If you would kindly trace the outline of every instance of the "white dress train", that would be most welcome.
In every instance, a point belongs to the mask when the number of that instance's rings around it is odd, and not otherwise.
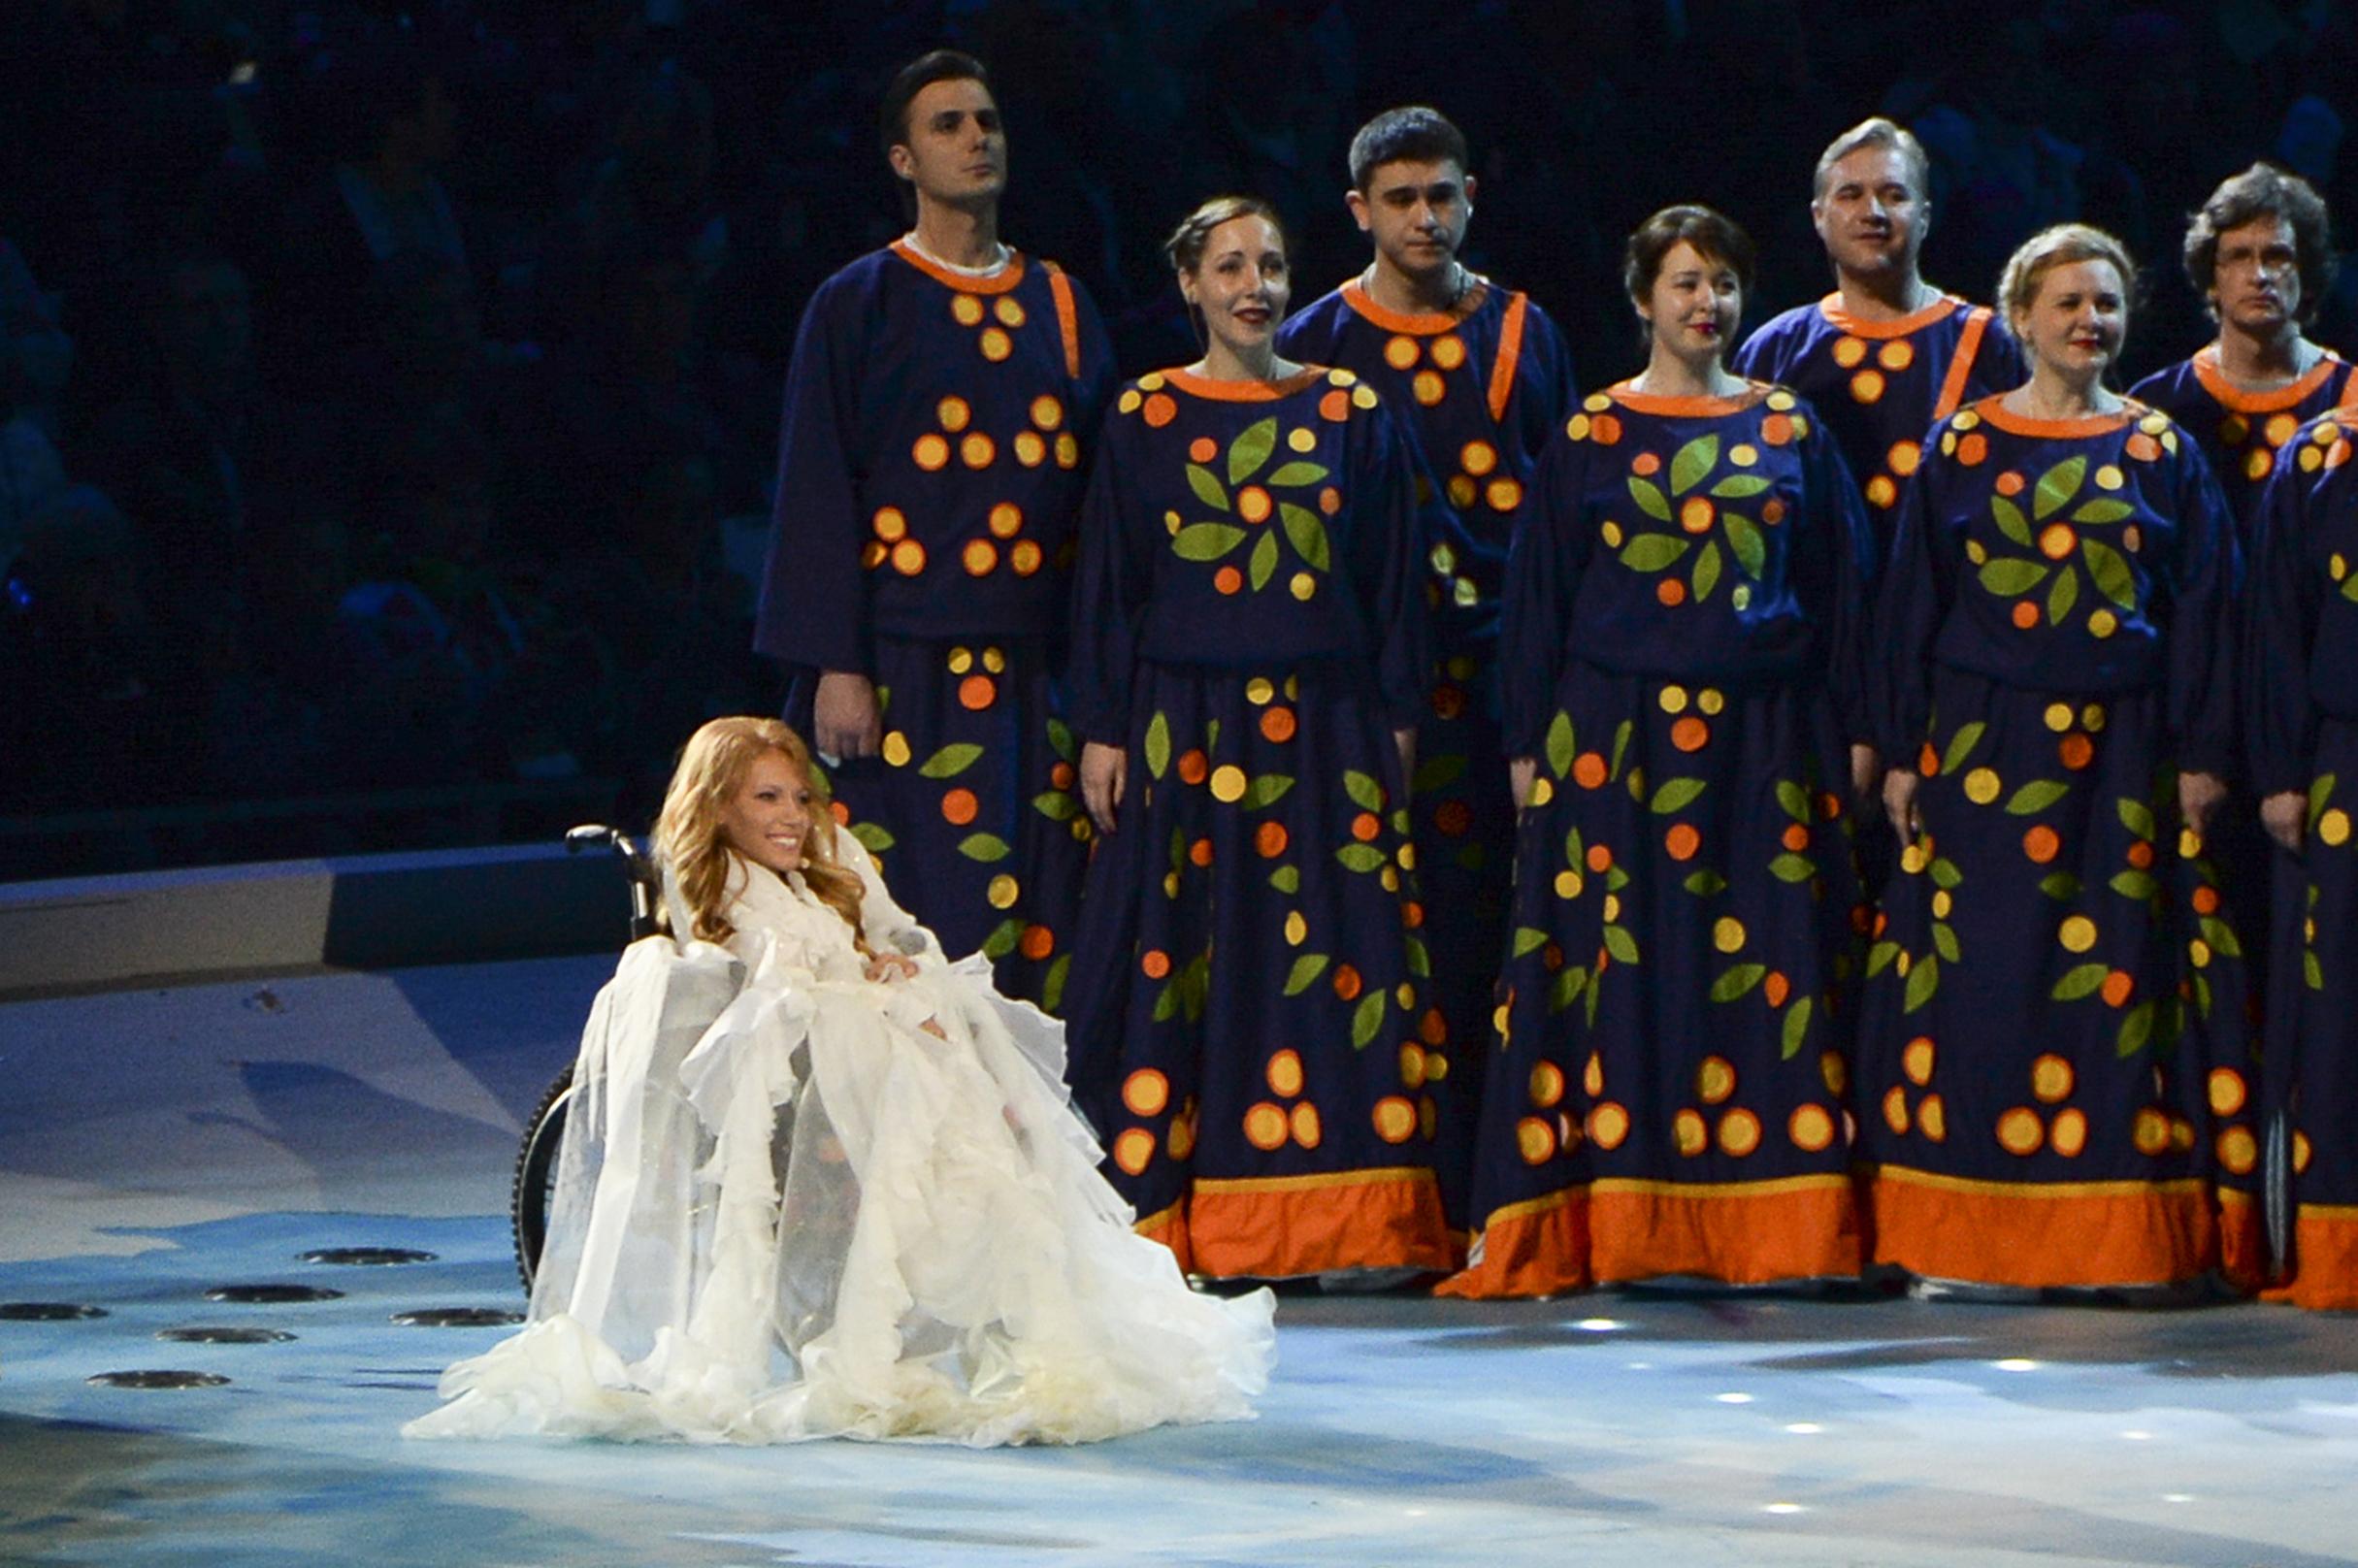
[[[732,858],[728,947],[653,937],[631,946],[597,1001],[583,1037],[546,1240],[526,1328],[442,1375],[443,1406],[404,1427],[413,1438],[526,1434],[766,1443],[832,1436],[996,1444],[1087,1442],[1165,1423],[1249,1419],[1274,1356],[1269,1293],[1226,1300],[1191,1292],[1168,1251],[1131,1231],[1132,1213],[1097,1173],[1098,1146],[1067,1101],[1062,1024],[997,994],[979,956],[955,963],[890,898],[864,849],[841,833],[838,854],[864,879],[863,931],[872,950],[912,955],[916,978],[870,983],[848,926],[802,884]]]

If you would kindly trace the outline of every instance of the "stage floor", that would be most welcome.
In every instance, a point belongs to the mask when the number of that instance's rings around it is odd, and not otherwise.
[[[1644,1564],[2267,1565],[2358,1564],[2358,1319],[2240,1304],[2176,1312],[1621,1291],[1508,1305],[1293,1294],[1281,1301],[1278,1377],[1257,1423],[1167,1430],[1077,1450],[988,1451],[830,1442],[781,1450],[404,1442],[397,1426],[432,1406],[436,1372],[504,1330],[396,1323],[413,1310],[520,1311],[504,1209],[519,1120],[561,1065],[607,959],[251,980],[0,1004],[0,1304],[76,1303],[105,1316],[23,1322],[0,1305],[0,1560],[28,1563],[919,1565]],[[210,1289],[259,1283],[338,1290],[333,1298],[250,1305],[207,1299]],[[227,1382],[168,1389],[93,1385],[93,1376],[138,1370],[202,1371]],[[359,1267],[299,1260],[310,1250],[414,1249],[433,1261]],[[288,1337],[243,1344],[157,1338],[185,1327],[275,1330]]]

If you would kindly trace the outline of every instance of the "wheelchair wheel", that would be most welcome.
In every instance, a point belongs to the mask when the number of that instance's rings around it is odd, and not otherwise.
[[[558,1168],[558,1158],[573,1092],[573,1069],[570,1064],[551,1082],[526,1125],[527,1129],[517,1157],[511,1190],[511,1217],[516,1264],[526,1293],[530,1294],[545,1237]]]

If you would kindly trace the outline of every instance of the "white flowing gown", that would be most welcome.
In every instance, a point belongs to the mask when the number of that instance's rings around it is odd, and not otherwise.
[[[1098,1146],[1067,1101],[1062,1023],[998,995],[979,956],[953,964],[889,895],[858,841],[838,833],[838,857],[864,880],[863,931],[872,951],[909,953],[916,977],[871,983],[848,925],[802,884],[732,858],[727,947],[652,937],[632,945],[597,1000],[583,1037],[544,1252],[526,1328],[441,1379],[446,1404],[404,1428],[415,1438],[525,1434],[766,1443],[832,1436],[995,1444],[1089,1442],[1165,1423],[1250,1419],[1274,1356],[1270,1294],[1225,1300],[1191,1292],[1167,1249],[1131,1231],[1132,1213],[1097,1173]]]

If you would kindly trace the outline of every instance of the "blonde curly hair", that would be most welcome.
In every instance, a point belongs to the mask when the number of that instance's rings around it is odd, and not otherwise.
[[[780,720],[748,716],[715,718],[702,726],[683,747],[655,828],[657,855],[671,869],[697,939],[723,943],[736,930],[725,916],[731,851],[721,825],[722,811],[743,786],[755,763],[767,753],[780,753],[813,791],[812,825],[805,839],[801,873],[808,890],[851,926],[859,951],[868,951],[861,931],[862,879],[837,860],[835,823],[826,783],[802,738]]]
[[[2011,256],[1999,279],[1996,301],[2010,328],[2017,328],[2037,298],[2040,281],[2054,267],[2096,259],[2111,263],[2118,275],[2125,292],[2124,314],[2133,313],[2138,304],[2139,273],[2125,245],[2110,233],[2082,223],[2062,223],[2044,229],[2023,243]]]

